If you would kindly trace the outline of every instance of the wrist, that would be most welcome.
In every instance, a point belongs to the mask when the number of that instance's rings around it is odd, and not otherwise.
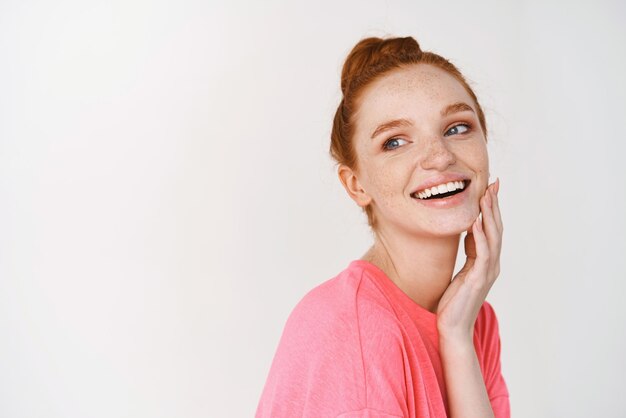
[[[451,333],[439,332],[439,345],[441,350],[473,351],[475,349],[472,335],[465,333]]]
[[[477,354],[474,345],[466,340],[461,341],[441,340],[439,346],[439,352],[442,362],[448,367],[452,367],[453,370],[459,370],[469,364],[472,364],[473,361],[477,361]]]

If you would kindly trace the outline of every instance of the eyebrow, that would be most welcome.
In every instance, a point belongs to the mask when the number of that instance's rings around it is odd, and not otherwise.
[[[413,121],[409,119],[401,118],[399,119],[395,119],[384,123],[378,126],[371,135],[371,139],[373,139],[378,135],[391,129],[399,127],[413,126]],[[471,106],[464,102],[458,102],[449,105],[442,109],[440,112],[441,117],[445,117],[451,114],[460,112],[465,111],[470,111],[475,113],[474,109]]]
[[[373,139],[380,134],[391,129],[404,126],[404,127],[413,125],[412,121],[408,119],[400,118],[402,119],[397,119],[386,122],[378,126],[372,134],[370,139]]]
[[[456,113],[464,111],[470,111],[475,113],[473,108],[471,106],[464,102],[458,102],[447,106],[443,109],[442,109],[440,113],[442,117],[448,116],[449,115],[453,113]]]

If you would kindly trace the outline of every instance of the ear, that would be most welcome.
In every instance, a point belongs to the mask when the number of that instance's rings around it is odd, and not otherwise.
[[[355,172],[350,168],[344,164],[340,164],[338,170],[338,176],[342,184],[349,195],[359,206],[364,207],[370,203],[372,199],[362,187]]]

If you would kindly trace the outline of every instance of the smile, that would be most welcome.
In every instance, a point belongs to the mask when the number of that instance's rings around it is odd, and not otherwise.
[[[419,191],[412,193],[411,197],[421,200],[426,200],[441,199],[461,193],[466,189],[470,182],[470,180],[461,180],[459,181],[453,181],[441,184]]]

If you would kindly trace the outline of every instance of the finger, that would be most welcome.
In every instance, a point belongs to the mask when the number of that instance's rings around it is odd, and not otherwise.
[[[486,238],[489,252],[488,269],[486,276],[491,277],[495,275],[494,272],[498,270],[498,266],[501,246],[501,235],[498,230],[495,222],[490,200],[492,199],[492,187],[489,187],[486,192],[482,200],[481,198],[483,232]]]
[[[486,235],[482,225],[481,217],[479,216],[476,220],[473,227],[473,234],[476,251],[476,259],[474,263],[474,267],[477,271],[478,277],[482,277],[486,278],[487,274],[489,259],[489,248]]]
[[[503,227],[500,208],[499,207],[499,201],[498,194],[499,184],[495,189],[496,192],[492,194],[493,198],[493,203],[492,208],[497,227],[501,235],[503,231]]]
[[[500,253],[499,251],[501,236],[495,221],[492,206],[493,198],[492,187],[489,187],[484,198],[482,199],[481,204],[483,216],[483,228],[488,241],[490,252],[494,256]]]

